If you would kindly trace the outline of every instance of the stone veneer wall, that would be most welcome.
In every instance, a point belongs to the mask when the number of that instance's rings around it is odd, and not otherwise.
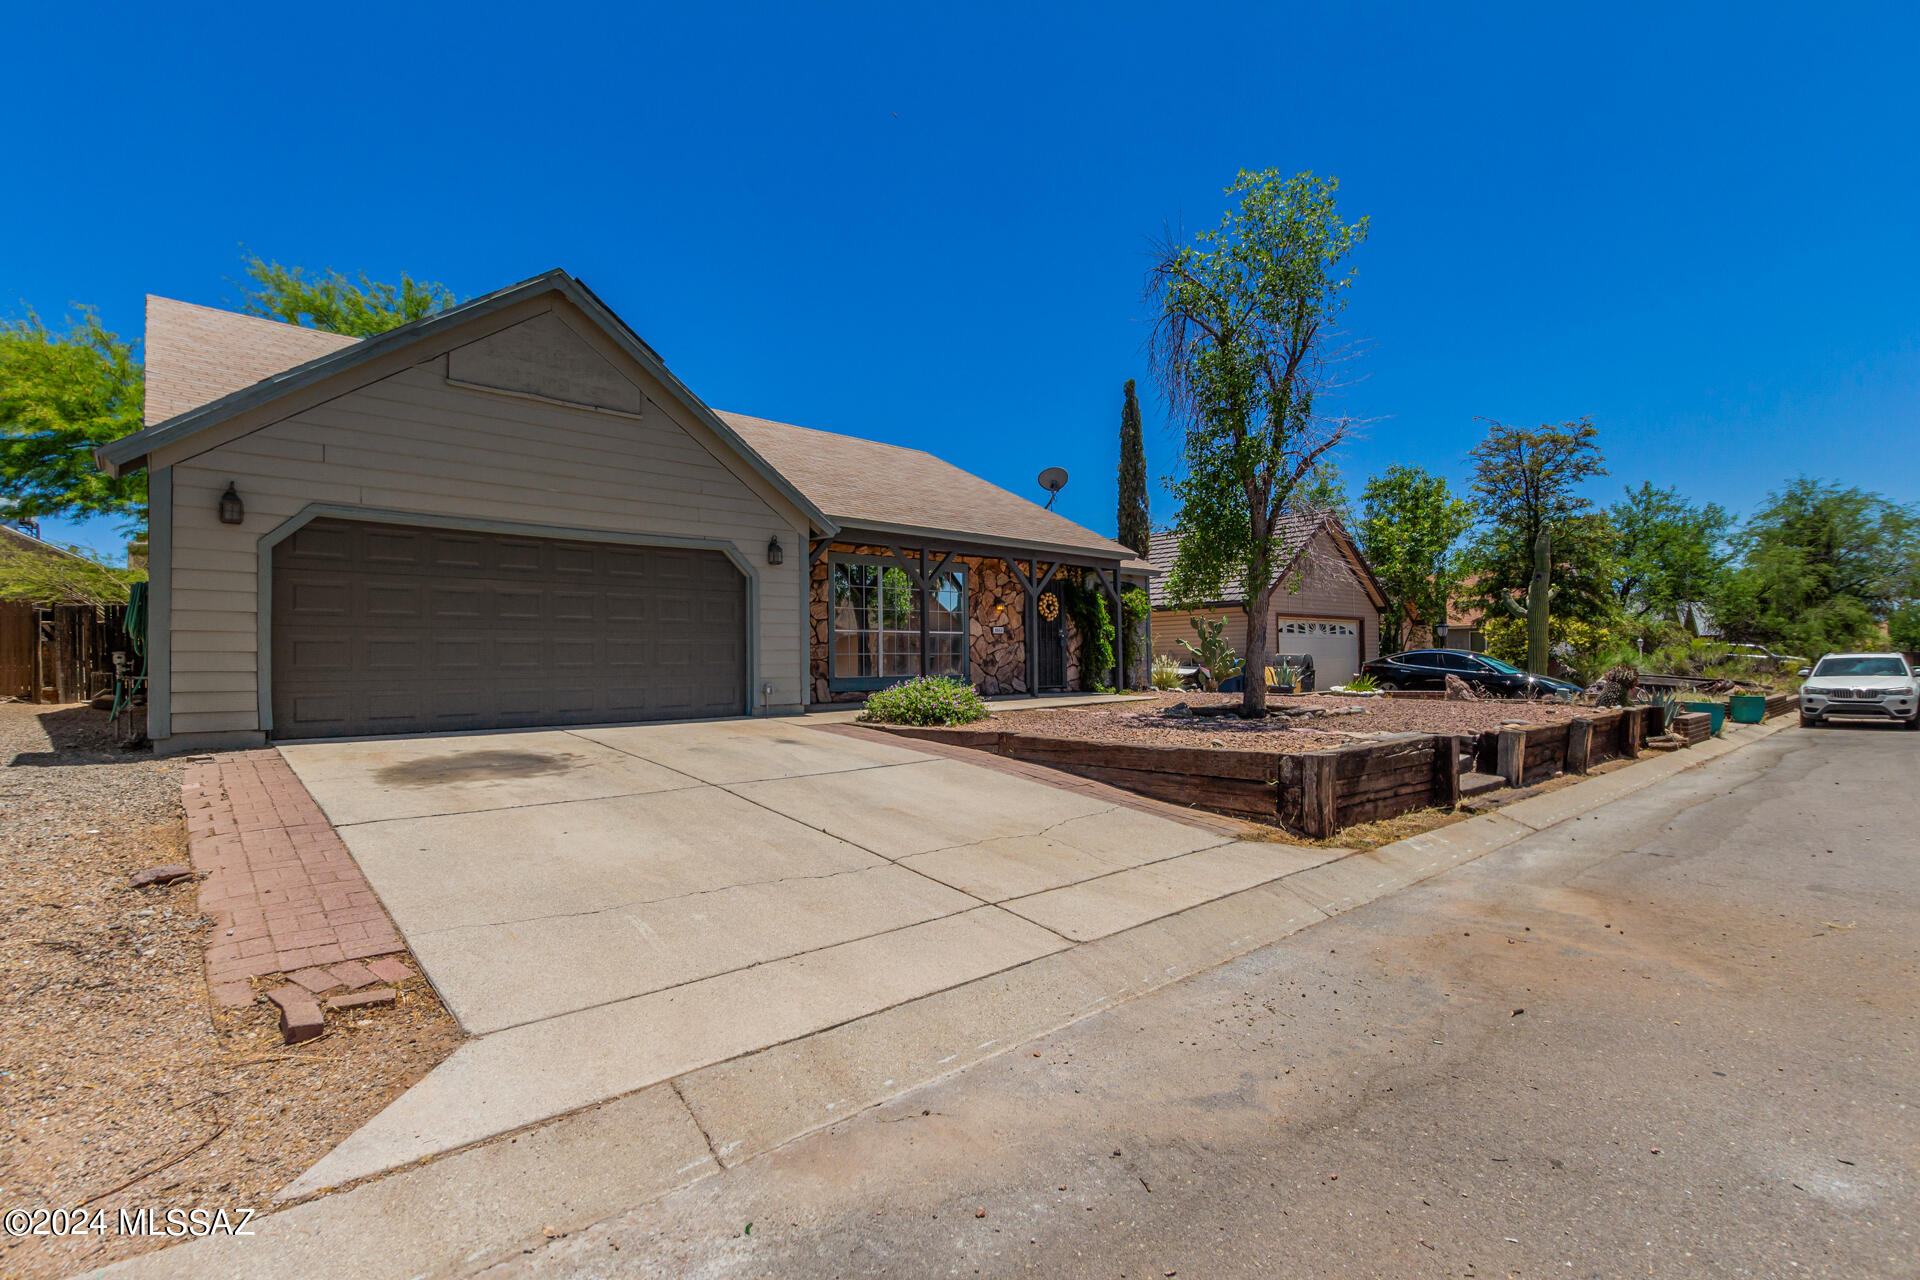
[[[956,555],[950,563],[963,565],[967,572],[969,620],[970,682],[985,695],[1027,693],[1026,679],[1023,590],[1002,559]],[[810,593],[812,637],[810,647],[810,668],[815,703],[863,701],[867,695],[864,691],[831,691],[829,681],[828,555],[812,566]],[[834,543],[828,553],[890,556],[889,548],[867,545]],[[1068,620],[1068,689],[1078,688],[1077,639]],[[1001,634],[993,634],[995,625],[1005,628]]]

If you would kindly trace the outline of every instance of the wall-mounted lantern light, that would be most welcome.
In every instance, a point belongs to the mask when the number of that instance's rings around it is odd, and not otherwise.
[[[776,566],[783,563],[784,555],[783,548],[776,534],[770,540],[767,547],[767,564]]]
[[[237,525],[244,521],[244,507],[241,499],[236,490],[234,482],[230,481],[225,491],[219,500],[218,511],[221,523]]]

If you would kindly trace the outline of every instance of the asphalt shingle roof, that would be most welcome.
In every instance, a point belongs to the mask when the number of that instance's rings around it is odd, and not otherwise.
[[[990,542],[1008,541],[1084,550],[1095,555],[1134,559],[1132,550],[924,451],[722,411],[719,416],[818,507],[838,523],[933,529]]]
[[[1150,596],[1153,607],[1168,607],[1175,604],[1167,585],[1180,543],[1178,530],[1162,529],[1153,532],[1148,560],[1159,572],[1151,581]],[[1327,516],[1319,511],[1282,514],[1279,521],[1284,560],[1292,561],[1327,520]],[[1244,583],[1236,577],[1227,583],[1225,593],[1219,600],[1208,603],[1228,604],[1241,602],[1245,596]]]
[[[206,404],[312,360],[358,342],[357,338],[150,295],[146,299],[144,424],[150,426]]]
[[[807,500],[837,523],[942,532],[957,539],[1082,551],[1097,558],[1116,557],[1143,569],[1130,549],[921,450],[737,414],[716,415]],[[358,342],[355,338],[149,295],[147,305],[145,421],[149,425],[162,422]]]

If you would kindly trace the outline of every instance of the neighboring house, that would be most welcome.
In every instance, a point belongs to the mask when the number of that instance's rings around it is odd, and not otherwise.
[[[1281,539],[1288,568],[1273,598],[1268,647],[1273,658],[1312,655],[1318,688],[1327,689],[1354,676],[1363,662],[1380,654],[1380,612],[1387,601],[1369,566],[1335,515],[1283,516]],[[1167,574],[1171,569],[1180,544],[1176,531],[1164,530],[1154,533],[1149,561],[1163,573],[1151,584],[1153,653],[1185,661],[1191,656],[1180,640],[1198,641],[1192,618],[1226,619],[1225,635],[1238,655],[1245,656],[1248,626],[1244,592],[1237,583],[1222,599],[1177,606],[1167,588]]]
[[[126,644],[121,628],[124,607],[0,595],[0,696],[31,702],[82,702],[113,685],[112,652]],[[86,564],[85,558],[23,529],[0,523],[0,558],[26,557]]]
[[[1457,598],[1449,603],[1445,628],[1430,628],[1416,621],[1409,629],[1410,637],[1406,648],[1440,648],[1477,653],[1486,651],[1486,641],[1482,614],[1476,605],[1464,598]],[[1472,589],[1472,584],[1463,584],[1461,590],[1463,595]]]
[[[1070,631],[1054,588],[1059,572],[1088,574],[1111,594],[1152,572],[1125,547],[919,451],[712,410],[582,283],[557,270],[364,341],[154,297],[147,300],[147,429],[96,451],[113,473],[146,467],[152,493],[149,733],[162,751],[296,738],[797,712],[814,702],[848,699],[922,672],[953,673],[991,693],[1068,687]]]
[[[1678,622],[1696,637],[1715,639],[1722,638],[1723,633],[1706,602],[1690,601],[1674,605],[1674,616]]]

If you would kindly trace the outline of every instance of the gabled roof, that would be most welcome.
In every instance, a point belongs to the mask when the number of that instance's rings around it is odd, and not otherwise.
[[[583,284],[558,269],[363,340],[158,297],[147,298],[147,429],[95,450],[96,460],[115,476],[144,465],[149,454],[315,383],[341,375],[409,345],[543,293],[556,292],[569,299],[813,522],[818,532],[831,535],[844,523],[905,538],[942,535],[1025,549],[1128,561],[1130,571],[1153,572],[1130,549],[923,451],[737,414],[717,414],[668,371],[661,358]]]
[[[837,523],[901,535],[942,534],[1034,549],[1082,552],[1100,558],[1134,559],[1131,549],[923,451],[724,411],[720,416]]]
[[[146,296],[144,424],[151,427],[316,358],[358,344],[358,338],[150,295]]]
[[[1348,535],[1338,517],[1329,511],[1284,512],[1279,518],[1277,532],[1283,561],[1288,572],[1305,552],[1316,536],[1323,532],[1331,537],[1376,605],[1383,603],[1385,596],[1369,564]],[[1178,530],[1163,529],[1153,532],[1149,559],[1160,574],[1152,580],[1150,591],[1151,602],[1154,608],[1178,607],[1167,584],[1180,544]],[[1217,605],[1242,603],[1246,595],[1244,583],[1236,578],[1228,582],[1222,598],[1198,603]]]
[[[93,451],[98,464],[114,476],[144,466],[149,454],[272,401],[508,307],[550,292],[560,294],[582,310],[615,342],[770,484],[826,533],[837,527],[668,370],[661,358],[582,283],[557,268],[514,285],[464,302],[367,339],[346,341],[327,351],[287,346],[279,354],[301,361],[248,384],[232,387],[212,401],[176,412],[173,416]],[[252,325],[220,326],[217,336],[241,349],[237,353],[204,359],[195,366],[195,374],[210,390],[271,360],[275,345],[264,341],[269,331]],[[253,317],[235,317],[285,329],[301,329]],[[305,342],[282,334],[276,336],[282,343]]]

